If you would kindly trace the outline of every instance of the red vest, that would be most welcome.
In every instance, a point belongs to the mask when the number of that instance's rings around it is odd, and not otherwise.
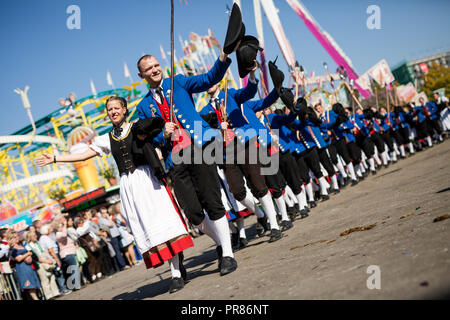
[[[172,151],[176,153],[188,146],[192,144],[191,138],[187,131],[183,129],[178,119],[177,120],[174,114],[171,120],[175,122],[178,129],[175,130],[174,135],[172,139],[173,143],[172,147],[173,147]],[[170,109],[166,99],[165,98],[162,104],[158,103],[155,99],[157,105],[165,123],[170,121]]]

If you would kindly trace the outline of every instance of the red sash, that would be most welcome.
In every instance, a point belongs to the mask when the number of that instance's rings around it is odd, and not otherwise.
[[[235,134],[232,130],[228,129],[226,131],[225,143],[224,141],[225,146],[227,146],[234,140]],[[220,127],[223,120],[222,113],[211,104],[212,108],[216,114],[218,118],[219,124]]]
[[[271,143],[271,146],[269,150],[268,151],[269,155],[273,155],[279,152],[280,150],[277,144],[275,143]]]

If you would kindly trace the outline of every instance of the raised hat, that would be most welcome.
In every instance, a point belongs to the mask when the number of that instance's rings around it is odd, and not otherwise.
[[[256,60],[257,52],[263,50],[260,46],[259,48],[259,43],[258,39],[249,35],[243,37],[240,45],[236,51],[236,54],[239,74],[240,78],[243,78],[251,71],[247,68],[253,68],[255,64],[254,60]]]
[[[239,40],[243,38],[245,34],[245,26],[242,21],[242,15],[239,6],[234,2],[230,15],[224,45],[223,52],[227,54],[231,54],[236,46]]]
[[[275,61],[269,61],[268,65],[269,69],[269,71],[274,87],[278,93],[279,95],[284,79],[284,73],[280,70],[279,70],[275,64],[275,63],[277,59],[276,57]]]

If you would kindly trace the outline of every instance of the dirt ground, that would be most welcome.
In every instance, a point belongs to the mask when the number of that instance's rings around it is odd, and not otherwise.
[[[258,238],[255,233],[255,217],[251,216],[244,220],[249,241],[249,246],[234,253],[239,266],[235,272],[221,277],[218,271],[215,248],[211,239],[204,235],[194,239],[195,246],[185,251],[185,263],[190,281],[183,290],[173,294],[168,293],[170,272],[167,264],[156,269],[147,270],[143,263],[87,286],[59,299],[70,300],[141,300],[145,299],[172,300],[243,300],[350,299],[429,299],[449,297],[450,287],[450,219],[434,222],[435,218],[449,214],[450,194],[450,140],[379,170],[378,174],[367,178],[354,187],[349,186],[312,210],[308,218],[294,221],[294,228],[285,232],[282,240],[268,244],[268,237]],[[372,226],[366,230],[340,235],[347,229]],[[379,288],[368,289],[372,285],[379,284]],[[372,280],[378,274],[379,282]]]

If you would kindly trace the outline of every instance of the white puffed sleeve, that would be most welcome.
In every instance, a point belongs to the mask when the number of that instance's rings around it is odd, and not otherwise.
[[[105,134],[100,136],[95,137],[93,141],[89,146],[90,148],[96,152],[101,156],[104,154],[108,154],[107,155],[111,153],[111,148],[109,134]]]

